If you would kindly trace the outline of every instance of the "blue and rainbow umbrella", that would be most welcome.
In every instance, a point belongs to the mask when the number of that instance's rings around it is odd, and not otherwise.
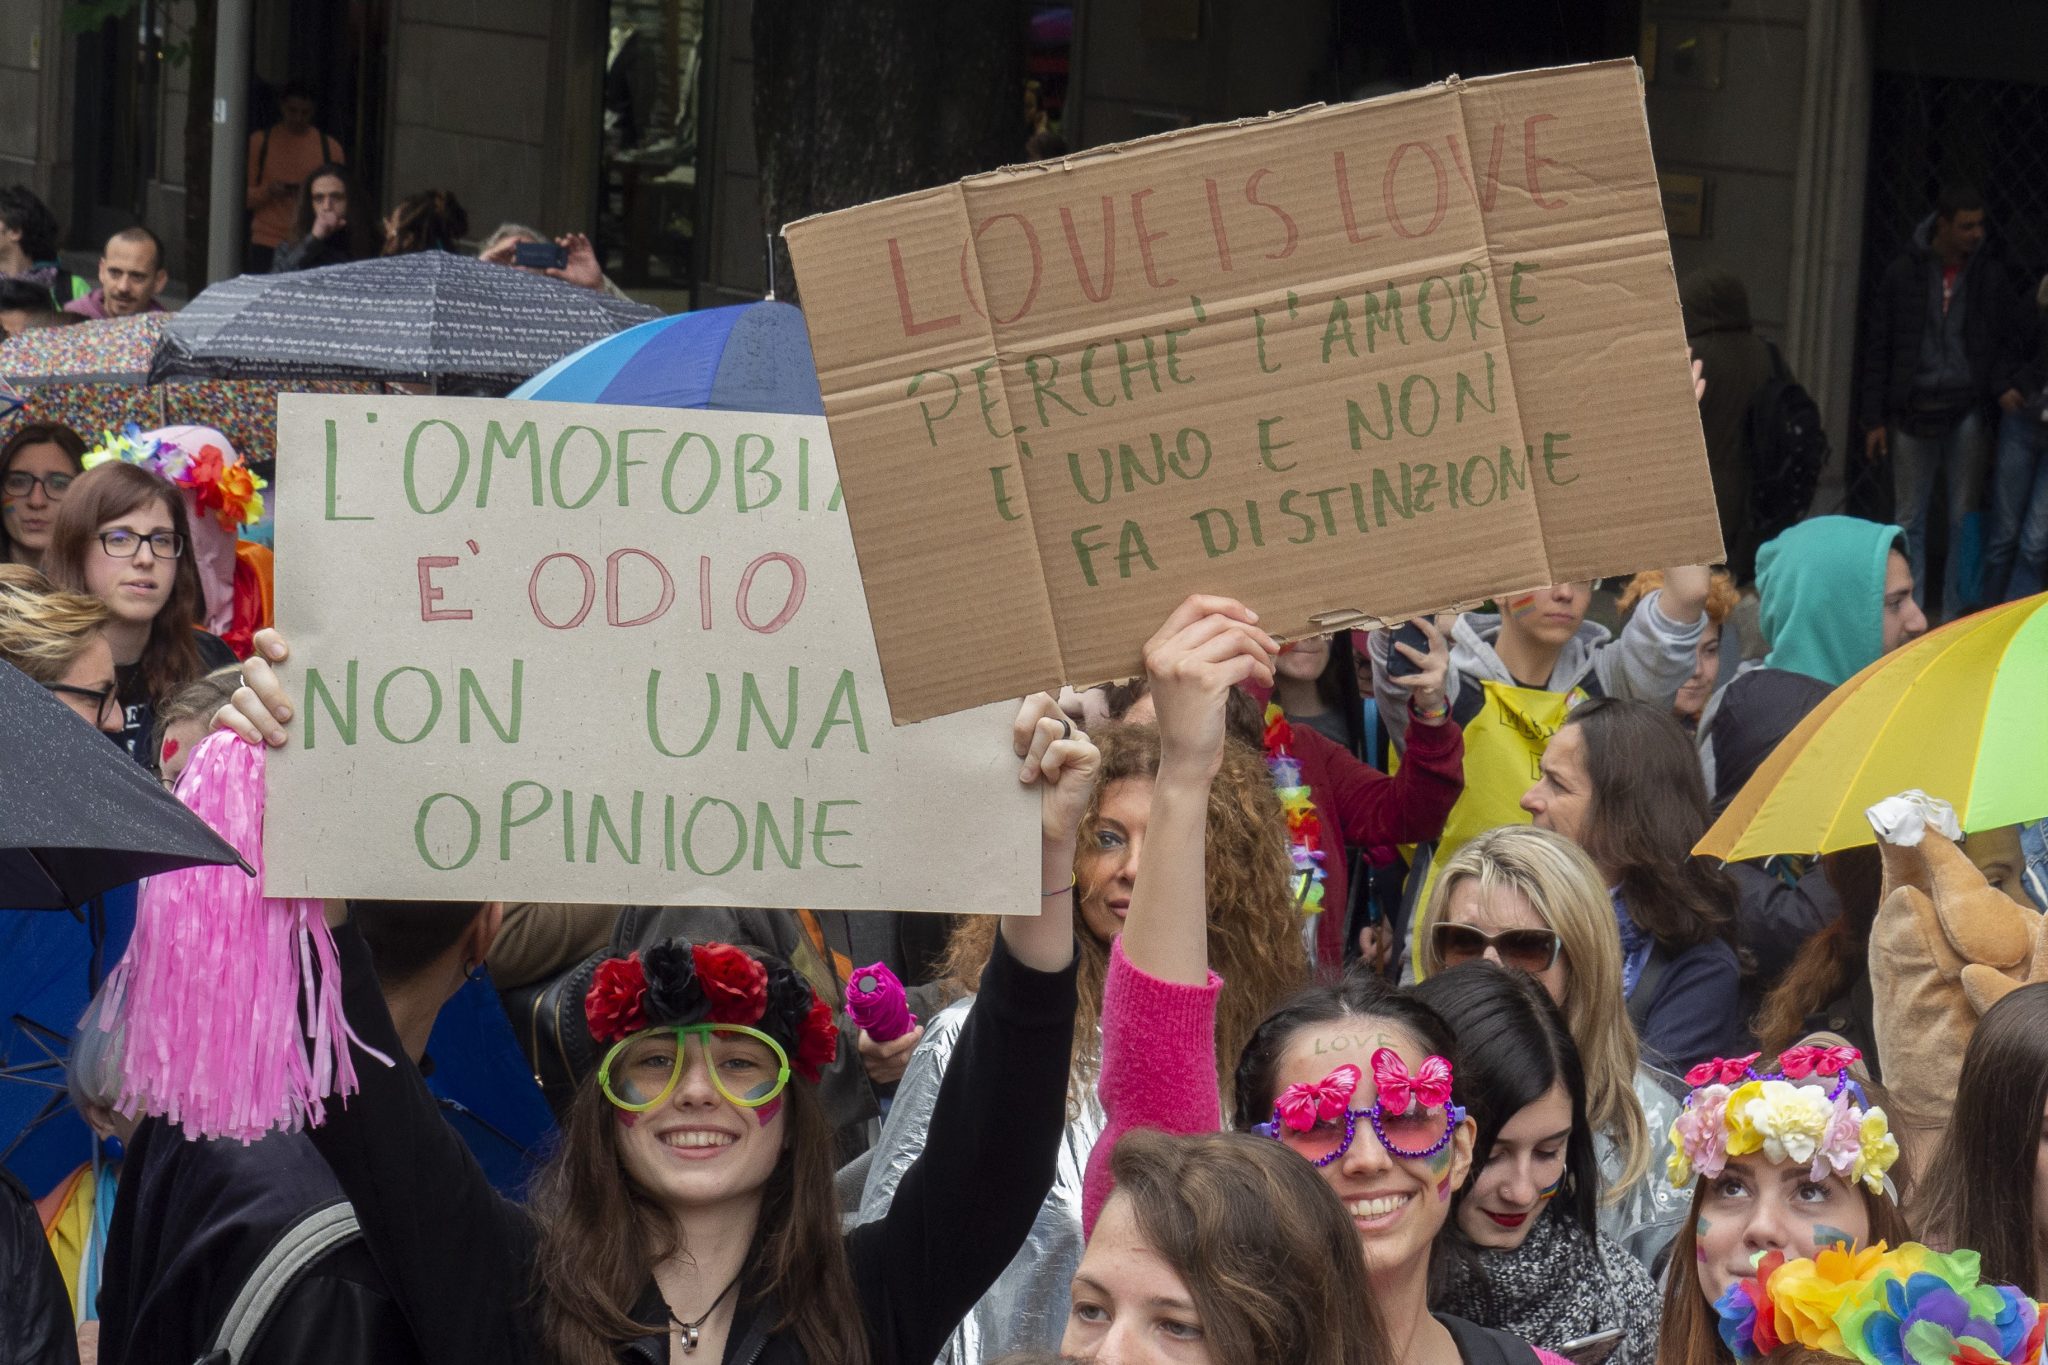
[[[592,343],[556,363],[515,389],[510,397],[573,402],[822,415],[822,399],[804,318],[797,308],[786,303],[760,302],[679,314],[644,323]]]

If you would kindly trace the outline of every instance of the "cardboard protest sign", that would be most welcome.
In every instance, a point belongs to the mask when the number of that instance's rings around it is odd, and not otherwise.
[[[294,651],[287,671],[297,717],[291,742],[272,762],[265,849],[268,894],[1034,913],[1038,903],[1039,801],[1017,781],[1007,705],[898,730],[884,718],[881,679],[824,421],[808,417],[483,400],[283,395],[279,445],[303,492],[280,506],[276,616]]]
[[[1195,589],[1242,597],[1274,631],[1294,637],[1544,584],[1720,558],[1720,541],[1636,69],[1625,61],[1453,83],[1375,100],[1178,133],[994,173],[788,226],[894,715],[905,722],[1059,683],[1086,684],[1136,673],[1140,645],[1179,599]]]

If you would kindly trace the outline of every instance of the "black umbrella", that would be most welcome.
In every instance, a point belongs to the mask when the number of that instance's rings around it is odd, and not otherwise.
[[[170,870],[200,864],[244,864],[235,850],[122,750],[15,667],[0,662],[0,833],[0,906],[30,909],[69,909],[115,887]]]
[[[170,321],[152,362],[151,382],[181,377],[400,380],[429,383],[438,388],[477,386],[503,392],[593,341],[662,315],[657,310],[538,274],[435,250],[274,275],[244,275],[206,288]]]

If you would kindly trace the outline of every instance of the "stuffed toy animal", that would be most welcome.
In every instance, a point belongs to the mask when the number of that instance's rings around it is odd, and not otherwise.
[[[1882,900],[1869,941],[1874,1033],[1895,1125],[1902,1130],[1939,1134],[1952,1107],[1964,1050],[1982,1012],[2019,985],[2048,980],[2048,918],[2022,907],[1991,886],[1955,843],[1960,832],[1947,805],[1911,791],[1870,808],[1870,818],[1878,831],[1883,868]]]

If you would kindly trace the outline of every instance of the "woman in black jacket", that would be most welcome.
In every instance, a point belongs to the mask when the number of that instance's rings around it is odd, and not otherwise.
[[[1022,773],[1041,787],[1044,895],[1039,915],[1006,915],[972,1021],[962,1031],[924,1153],[904,1177],[886,1218],[840,1235],[829,1129],[806,1075],[837,1045],[829,1010],[783,961],[728,946],[670,940],[601,967],[585,1006],[595,1033],[612,1046],[599,1075],[584,1080],[531,1210],[497,1197],[404,1054],[359,935],[338,932],[347,1019],[365,1047],[401,1060],[393,1067],[358,1049],[360,1091],[313,1130],[428,1358],[437,1362],[725,1362],[729,1365],[875,1365],[926,1361],[1019,1249],[1052,1183],[1065,1111],[1075,994],[1072,883],[1075,838],[1099,762],[1093,743],[1062,721],[1041,720]],[[236,699],[220,719],[247,739],[283,742],[276,715],[287,697],[265,660],[285,656],[275,632],[263,632]]]
[[[371,203],[361,192],[344,166],[328,163],[315,170],[300,186],[292,236],[276,250],[271,267],[272,273],[285,273],[374,258],[380,252],[379,221]]]

